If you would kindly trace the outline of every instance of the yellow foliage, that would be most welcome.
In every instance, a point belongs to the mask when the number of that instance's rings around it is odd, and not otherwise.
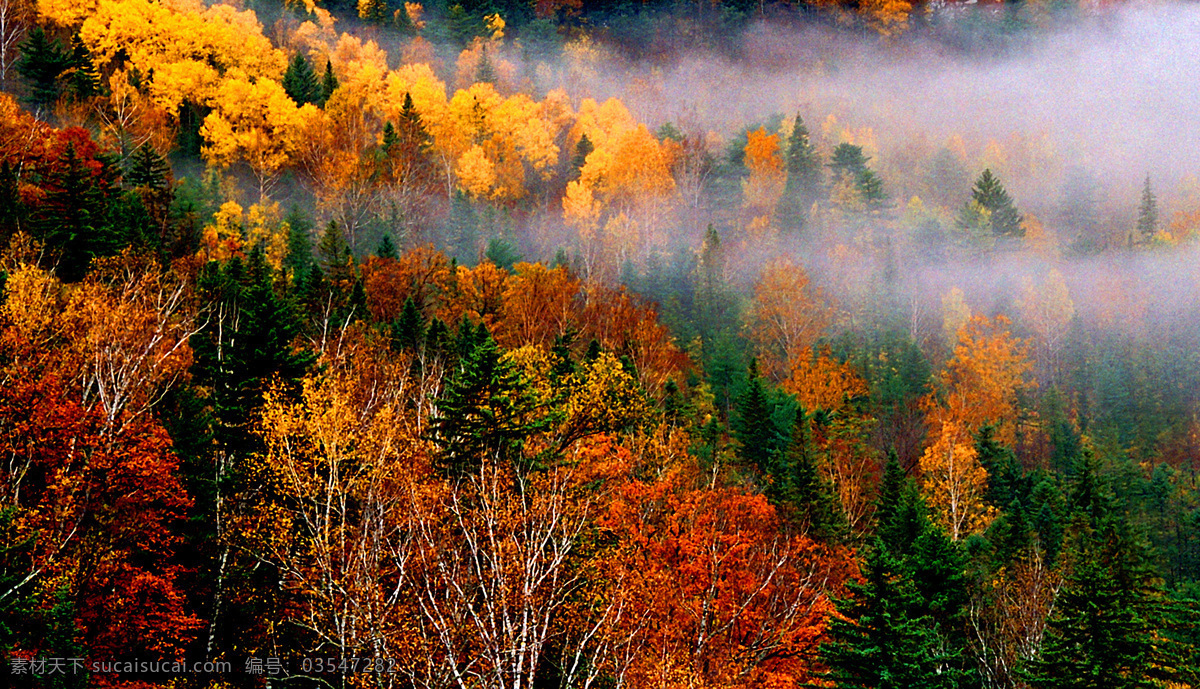
[[[223,80],[214,100],[214,110],[205,119],[200,131],[206,143],[202,150],[204,156],[209,163],[223,168],[240,161],[246,162],[258,177],[261,197],[275,174],[290,161],[297,148],[296,133],[301,120],[296,104],[286,93],[278,82],[262,79],[252,82],[240,78]]]
[[[506,23],[498,12],[484,16],[484,23],[487,29],[491,33],[491,40],[498,41],[504,37],[504,31]]]
[[[922,488],[928,504],[934,510],[936,519],[947,531],[953,541],[985,531],[997,515],[996,508],[984,502],[989,476],[978,460],[971,433],[965,428],[953,423],[944,424],[935,441],[920,458],[919,463],[922,474]]]
[[[478,145],[474,145],[460,157],[455,170],[461,188],[469,194],[477,198],[484,199],[490,199],[496,183],[495,167],[486,156],[482,147]]]
[[[103,73],[113,66],[137,70],[144,80],[144,86],[157,104],[173,114],[185,100],[206,105],[214,98],[224,75],[235,75],[246,81],[281,79],[288,59],[262,33],[262,28],[253,11],[240,12],[228,5],[221,4],[205,7],[202,3],[185,0],[159,3],[148,0],[100,0],[95,13],[86,20],[80,30],[80,38],[92,54],[97,69]]]
[[[63,27],[76,27],[95,11],[97,4],[97,0],[38,0],[37,5],[38,12],[45,21]]]
[[[867,0],[859,6],[859,12],[863,14],[871,28],[884,36],[890,37],[901,33],[908,28],[908,19],[912,9],[912,3],[907,0]]]
[[[241,253],[244,243],[242,228],[243,208],[236,202],[226,201],[214,215],[214,222],[203,229],[199,256],[206,261],[225,261],[233,256]]]

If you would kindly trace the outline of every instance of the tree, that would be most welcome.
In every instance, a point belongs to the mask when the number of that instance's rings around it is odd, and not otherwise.
[[[302,53],[297,53],[289,64],[282,81],[282,85],[286,93],[299,107],[308,104],[319,104],[322,100],[322,88],[306,56]]]
[[[43,28],[39,26],[29,31],[25,41],[20,46],[21,57],[16,64],[18,72],[31,84],[31,99],[34,105],[43,108],[52,106],[58,97],[59,91],[58,78],[70,65],[70,53],[65,50],[58,41],[49,38]]]
[[[357,9],[359,18],[369,23],[376,24],[381,24],[387,20],[390,16],[387,0],[358,0]]]
[[[733,425],[740,448],[739,453],[743,461],[766,475],[782,473],[772,470],[779,440],[777,430],[772,419],[773,405],[767,396],[763,380],[759,375],[757,361],[752,359],[748,370],[746,387],[736,404],[737,416]]]
[[[797,115],[794,122],[792,131],[787,141],[787,149],[785,153],[785,168],[787,176],[780,208],[781,223],[784,227],[797,230],[803,229],[809,209],[819,194],[822,181],[820,156],[810,140],[809,133],[801,117]]]
[[[1140,203],[1136,228],[1137,232],[1137,240],[1144,243],[1148,242],[1158,233],[1158,206],[1157,199],[1152,189],[1149,175],[1146,175]]]
[[[34,17],[35,9],[34,4],[26,0],[0,0],[0,82],[7,82],[9,71],[17,61],[19,53],[19,44],[22,40],[29,25]]]
[[[920,615],[921,599],[908,572],[899,560],[877,539],[869,548],[862,569],[863,582],[849,581],[845,584],[852,597],[837,602],[839,615],[830,618],[828,630],[830,641],[821,648],[822,658],[828,669],[823,679],[837,688],[920,689],[925,687],[950,689],[956,685],[951,674],[943,671],[944,653],[929,618]]]
[[[316,104],[323,107],[327,102],[332,94],[338,87],[338,82],[333,69],[331,60],[327,60],[327,62],[321,82],[320,87],[319,98]]]
[[[976,181],[972,191],[972,198],[963,209],[959,216],[958,225],[963,230],[981,229],[986,231],[994,238],[1019,238],[1024,236],[1023,218],[1017,210],[1011,198],[999,180],[989,169],[985,169]]]
[[[985,499],[988,493],[988,474],[980,463],[971,436],[955,423],[945,423],[933,444],[928,447],[919,462],[922,473],[922,488],[930,507],[934,511],[938,521],[955,541],[985,530],[996,515],[995,507],[988,504]]]
[[[1195,681],[1197,673],[1192,661],[1198,649],[1172,639],[1163,632],[1172,626],[1172,608],[1149,571],[1141,547],[1117,524],[1110,520],[1095,529],[1085,525],[1075,536],[1066,556],[1070,559],[1069,571],[1046,630],[1043,649],[1030,665],[1028,682],[1037,689],[1136,689],[1162,686],[1166,683]]]
[[[480,466],[525,466],[522,449],[530,434],[544,426],[546,421],[532,417],[537,401],[514,363],[505,356],[492,338],[486,335],[483,340],[471,348],[446,386],[446,391],[437,404],[438,414],[432,422],[433,431],[432,438],[439,450],[435,463],[448,476],[461,476],[478,471]]]
[[[830,310],[821,291],[813,285],[803,268],[786,259],[780,259],[766,266],[755,286],[753,310],[748,328],[751,338],[756,344],[767,375],[778,380],[801,360],[810,358],[812,347],[830,322]]]

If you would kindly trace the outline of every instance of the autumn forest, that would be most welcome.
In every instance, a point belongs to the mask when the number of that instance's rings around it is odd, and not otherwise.
[[[640,0],[0,0],[0,652],[13,687],[356,687],[444,689],[1127,689],[1200,687],[1200,98],[1200,11],[1188,4],[1055,0]]]

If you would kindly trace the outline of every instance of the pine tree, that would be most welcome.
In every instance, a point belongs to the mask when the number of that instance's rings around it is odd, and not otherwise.
[[[124,178],[127,188],[143,188],[151,190],[165,190],[169,185],[170,168],[165,159],[148,143],[144,143],[132,154],[129,169]]]
[[[34,106],[49,107],[57,100],[59,92],[58,77],[71,66],[71,54],[63,49],[59,41],[50,39],[42,27],[38,26],[30,30],[20,47],[21,56],[16,65],[19,73],[30,84],[31,90],[30,99]]]
[[[585,164],[587,158],[594,150],[593,144],[585,133],[580,138],[575,147],[575,151],[571,160],[572,178],[577,177]]]
[[[794,122],[792,131],[788,139],[785,160],[786,179],[784,192],[780,204],[780,215],[786,227],[801,231],[807,221],[807,214],[813,202],[817,200],[822,181],[820,155],[811,143],[809,133],[801,117],[797,115]]]
[[[323,95],[322,86],[319,82],[307,58],[301,53],[297,53],[289,64],[282,81],[282,86],[289,97],[299,106],[307,104],[322,104],[328,94]],[[331,69],[327,74],[332,75]]]
[[[944,671],[945,659],[940,642],[928,618],[914,614],[923,604],[908,572],[880,541],[876,540],[868,549],[862,568],[863,583],[850,580],[845,585],[853,597],[837,601],[838,615],[829,617],[828,630],[829,642],[821,647],[821,655],[828,670],[822,679],[834,687],[850,689],[950,689],[955,686],[953,674]]]
[[[44,180],[43,187],[48,190],[35,211],[33,226],[34,232],[58,258],[57,273],[62,280],[70,282],[81,278],[93,257],[116,254],[125,246],[126,238],[116,235],[107,217],[111,198],[115,193],[115,172],[110,159],[98,155],[96,161],[100,163],[100,173],[78,156],[73,143],[68,143]]]
[[[869,158],[863,155],[862,147],[846,143],[842,143],[834,149],[830,162],[828,166],[831,170],[834,183],[843,180],[855,181],[863,171],[867,169]]]
[[[353,259],[349,245],[340,227],[336,221],[330,221],[321,236],[318,244],[317,251],[320,265],[326,277],[339,289],[348,289],[354,273]]]
[[[477,342],[462,358],[457,370],[447,385],[445,395],[438,400],[438,415],[433,421],[432,441],[438,446],[437,464],[448,476],[459,476],[476,470],[484,463],[513,463],[519,469],[527,468],[521,451],[527,437],[541,428],[546,421],[529,421],[537,402],[515,364],[505,359],[495,341],[484,332],[482,339]]]
[[[771,418],[773,406],[768,397],[764,383],[758,371],[757,362],[752,359],[749,366],[747,384],[737,403],[737,415],[734,426],[735,435],[740,445],[739,455],[742,461],[766,474],[771,474],[778,433]]]
[[[487,45],[482,45],[480,56],[476,71],[475,78],[475,83],[489,83],[494,85],[496,82],[496,74],[494,66],[488,54]]]
[[[1013,203],[1011,198],[999,180],[989,169],[985,169],[976,182],[972,191],[972,199],[960,214],[958,222],[960,229],[973,229],[981,225],[997,238],[1019,238],[1024,236],[1023,219]]]
[[[384,233],[379,246],[376,250],[375,255],[380,258],[395,260],[399,258],[398,252],[395,245],[392,241],[390,234]]]
[[[308,272],[308,268],[312,261],[312,223],[308,216],[297,206],[293,206],[284,220],[288,227],[288,237],[287,252],[283,260],[283,267],[291,273],[297,285]]]
[[[1055,605],[1055,613],[1048,624],[1042,652],[1030,665],[1027,682],[1036,689],[1148,689],[1196,679],[1195,657],[1200,649],[1162,634],[1177,620],[1177,607],[1167,600],[1146,565],[1146,553],[1115,520],[1107,520],[1098,531],[1087,527],[1078,530],[1068,548],[1069,574]]]
[[[401,313],[393,324],[392,329],[392,339],[393,347],[398,350],[408,349],[413,350],[418,348],[425,334],[425,328],[424,317],[413,299],[410,297],[405,300]]]
[[[1152,189],[1149,175],[1146,175],[1140,203],[1137,224],[1137,230],[1138,240],[1142,242],[1148,242],[1158,233],[1158,208],[1157,199]]]
[[[338,81],[334,73],[331,61],[327,59],[327,62],[323,78],[320,86],[319,97],[316,104],[323,107],[331,96],[338,86]]]
[[[70,70],[67,82],[67,90],[70,98],[79,101],[85,100],[98,94],[100,90],[100,77],[91,54],[77,32],[72,38],[72,43],[68,66]]]
[[[383,153],[387,155],[400,144],[400,138],[393,124],[389,121],[385,123],[380,147]]]
[[[882,178],[869,168],[864,168],[857,176],[855,180],[856,189],[868,209],[877,210],[884,207],[888,198],[884,188]]]
[[[810,419],[802,408],[798,408],[792,428],[790,440],[784,452],[778,474],[773,477],[772,489],[797,514],[799,521],[807,527],[806,532],[813,537],[830,542],[840,542],[846,534],[846,523],[832,485],[823,477],[818,469]]]

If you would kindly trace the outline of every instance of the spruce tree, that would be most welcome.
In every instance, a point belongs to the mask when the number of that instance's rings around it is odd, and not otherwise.
[[[841,180],[857,180],[860,174],[867,169],[868,158],[863,153],[862,147],[846,143],[842,143],[834,149],[829,165],[834,183]]]
[[[1023,218],[1017,210],[1011,198],[999,180],[989,169],[985,169],[976,181],[972,191],[972,198],[961,212],[958,222],[960,229],[972,229],[981,226],[997,238],[1019,238],[1024,236],[1024,230],[1021,225]]]
[[[283,260],[283,267],[291,272],[296,285],[300,283],[308,272],[308,268],[312,261],[312,223],[308,216],[297,206],[293,206],[284,220],[288,227],[288,235],[287,252]]]
[[[63,49],[59,41],[50,39],[42,27],[37,26],[30,30],[20,47],[21,58],[16,62],[17,72],[30,84],[30,100],[36,107],[50,107],[57,100],[59,92],[58,77],[71,66],[71,53]]]
[[[301,53],[297,53],[289,64],[282,81],[282,86],[289,97],[299,106],[307,104],[319,104],[324,102],[322,86],[307,58]],[[330,69],[329,74],[333,74]]]
[[[1137,232],[1138,240],[1144,243],[1150,241],[1158,233],[1158,208],[1157,199],[1152,189],[1149,175],[1147,175],[1144,182],[1137,223]]]
[[[819,472],[809,416],[802,409],[798,408],[788,444],[778,465],[778,474],[773,476],[772,492],[794,512],[801,524],[807,527],[807,533],[815,538],[829,542],[840,542],[845,536],[848,529],[833,487]]]
[[[884,189],[882,177],[869,168],[865,168],[856,176],[855,185],[857,190],[864,203],[869,210],[878,210],[883,208],[886,204],[888,197]]]
[[[338,86],[338,81],[334,73],[331,61],[327,60],[323,78],[320,85],[319,97],[316,104],[323,107]]]
[[[778,443],[776,429],[772,419],[773,406],[768,397],[764,383],[758,372],[757,362],[753,358],[749,364],[747,384],[739,398],[736,409],[737,415],[734,425],[735,436],[739,443],[739,455],[742,461],[754,467],[764,474],[771,474],[775,449]]]
[[[831,641],[821,647],[822,660],[828,668],[822,679],[833,687],[851,689],[951,689],[956,686],[953,673],[945,672],[945,658],[940,641],[929,619],[916,613],[923,605],[911,577],[902,564],[883,544],[877,540],[868,547],[862,570],[863,582],[851,580],[845,584],[852,597],[835,602],[839,614],[829,618],[827,634]]]
[[[83,101],[100,93],[100,77],[90,52],[77,33],[72,38],[71,48],[68,66],[69,72],[66,81],[67,93],[70,98],[77,101]]]
[[[339,289],[349,288],[349,283],[354,273],[354,265],[350,247],[340,227],[336,221],[330,221],[321,236],[317,248],[320,265],[326,277]]]
[[[594,150],[593,144],[585,133],[580,138],[575,147],[575,150],[571,162],[572,178],[577,177],[585,164],[587,158]]]
[[[809,133],[801,117],[797,115],[794,122],[792,131],[788,139],[785,160],[786,179],[784,192],[780,204],[782,220],[786,227],[797,230],[803,229],[811,205],[818,198],[822,180],[820,155],[811,143]]]
[[[165,190],[169,184],[170,167],[165,160],[149,143],[145,143],[135,151],[131,157],[129,169],[124,178],[125,185],[129,188],[145,188],[151,190]]]
[[[380,258],[398,260],[399,255],[395,245],[393,242],[389,233],[384,233],[379,246],[376,250],[375,255]]]
[[[401,313],[392,325],[392,343],[394,348],[398,350],[408,349],[413,350],[417,349],[424,337],[425,331],[424,317],[412,298],[408,297],[405,301]]]
[[[115,195],[115,170],[109,157],[99,156],[94,160],[100,164],[99,173],[89,163],[79,157],[73,144],[69,142],[46,176],[42,187],[49,190],[35,209],[33,226],[34,232],[58,258],[57,273],[62,280],[70,282],[81,278],[93,257],[116,254],[125,246],[126,238],[116,235],[108,217],[110,198]]]
[[[474,345],[462,356],[457,369],[447,385],[445,395],[438,400],[438,415],[433,421],[432,440],[438,448],[436,463],[447,476],[460,476],[477,470],[484,463],[512,463],[519,469],[525,469],[521,451],[526,438],[544,426],[545,420],[531,421],[537,402],[516,365],[505,359],[495,341],[485,331],[481,334],[469,335],[464,343],[475,341]]]

